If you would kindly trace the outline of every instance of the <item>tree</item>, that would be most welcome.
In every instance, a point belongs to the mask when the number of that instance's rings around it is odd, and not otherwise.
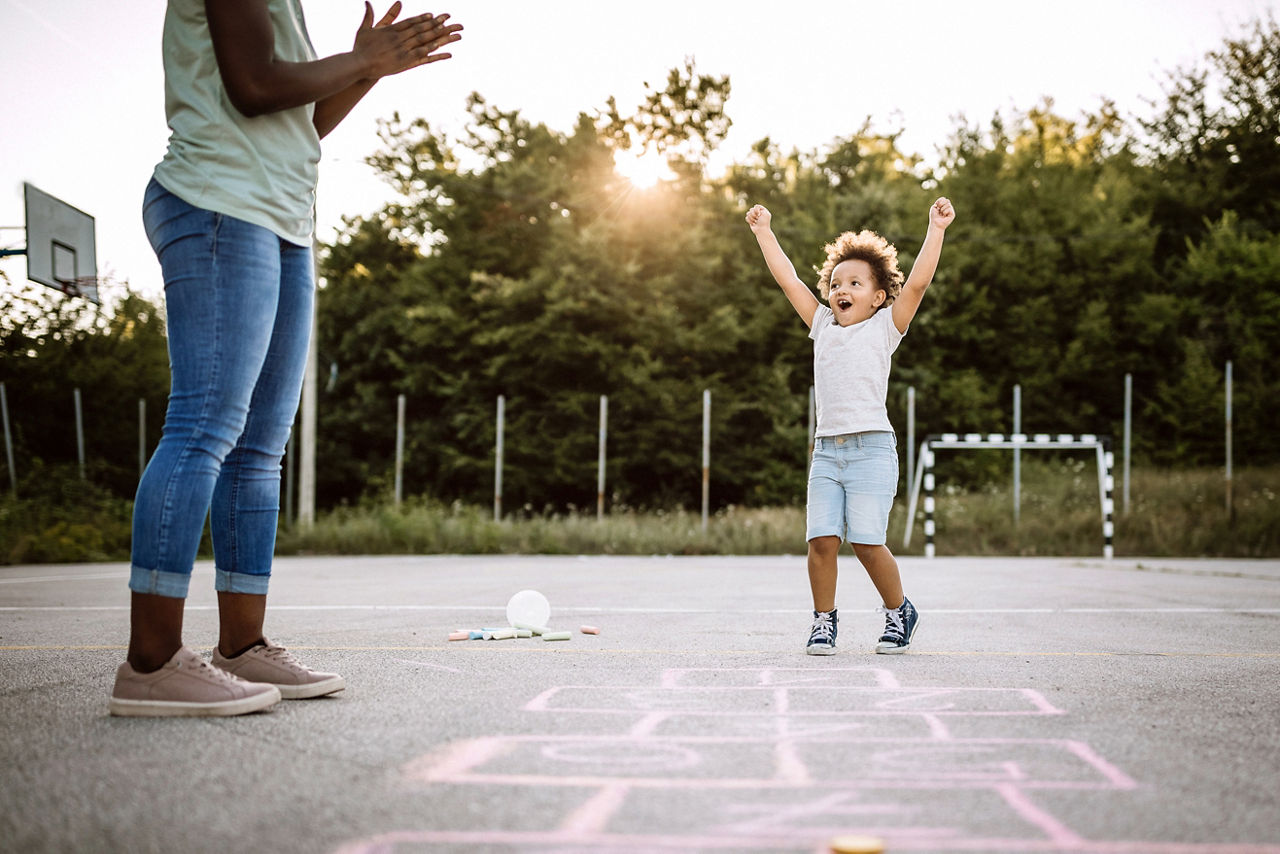
[[[945,152],[939,191],[952,199],[963,217],[948,234],[943,265],[918,320],[912,352],[923,356],[934,382],[950,383],[957,369],[972,369],[995,394],[973,412],[979,422],[951,421],[947,429],[1007,430],[1012,385],[1022,385],[1025,429],[1107,432],[1120,405],[1122,373],[1141,355],[1127,356],[1123,337],[1135,295],[1148,291],[1156,280],[1150,257],[1154,235],[1131,187],[1134,163],[1122,141],[1122,124],[1109,103],[1077,122],[1055,114],[1048,100],[1032,110],[1011,117],[995,116],[987,130],[959,128]],[[966,415],[962,406],[951,417]]]
[[[1184,254],[1187,237],[1197,241],[1204,233],[1205,223],[1217,220],[1225,210],[1235,211],[1245,232],[1256,234],[1280,232],[1280,71],[1280,24],[1270,15],[1245,27],[1240,34],[1206,56],[1206,64],[1171,72],[1154,115],[1139,121],[1145,136],[1137,143],[1150,167],[1145,182],[1153,221],[1160,230],[1158,256],[1176,258]]]
[[[78,457],[73,390],[80,389],[86,464],[90,479],[121,497],[132,497],[138,478],[138,399],[147,400],[148,453],[158,441],[168,389],[168,361],[162,309],[127,288],[108,304],[101,306],[30,285],[14,285],[0,275],[0,379],[5,383],[16,459],[31,466],[75,465]]]
[[[1166,458],[1183,463],[1219,463],[1222,459],[1224,401],[1222,397],[1224,364],[1231,360],[1234,374],[1233,403],[1236,447],[1242,459],[1265,459],[1271,456],[1273,402],[1280,398],[1280,382],[1273,367],[1280,338],[1280,234],[1253,239],[1242,233],[1238,217],[1232,211],[1205,225],[1206,233],[1199,243],[1188,242],[1186,257],[1175,266],[1171,284],[1186,308],[1181,317],[1181,331],[1189,349],[1181,382],[1160,403],[1166,421],[1178,421],[1177,434],[1188,438],[1180,454]],[[1194,391],[1186,385],[1202,387]]]

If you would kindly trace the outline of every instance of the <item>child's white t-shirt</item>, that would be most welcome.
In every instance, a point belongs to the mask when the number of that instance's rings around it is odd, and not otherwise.
[[[842,327],[835,323],[833,311],[827,306],[819,304],[814,314],[809,337],[814,340],[814,374],[816,417],[815,437],[826,437],[865,431],[893,431],[887,412],[886,403],[891,357],[904,335],[893,322],[891,309],[887,307],[876,312],[871,318],[854,325]]]

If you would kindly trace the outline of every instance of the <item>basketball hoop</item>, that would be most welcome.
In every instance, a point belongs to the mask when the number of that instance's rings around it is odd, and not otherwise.
[[[56,279],[58,287],[65,295],[87,299],[95,303],[100,303],[99,292],[100,285],[105,281],[97,276],[86,276],[67,279]]]
[[[22,250],[6,250],[5,254],[26,254],[28,279],[61,291],[66,294],[99,303],[99,281],[96,254],[95,222],[92,216],[24,182],[24,200],[26,219],[27,247]]]

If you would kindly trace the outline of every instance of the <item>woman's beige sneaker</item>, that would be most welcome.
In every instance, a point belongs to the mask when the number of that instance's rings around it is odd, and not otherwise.
[[[109,708],[110,715],[120,716],[229,716],[250,713],[270,707],[281,700],[281,692],[273,686],[248,682],[211,665],[185,645],[162,667],[152,673],[138,673],[126,662],[118,668]]]
[[[264,638],[262,643],[233,658],[223,657],[215,646],[213,653],[213,665],[252,683],[263,683],[275,686],[284,699],[301,699],[317,697],[337,692],[345,689],[345,679],[336,673],[315,671],[300,663],[286,648],[274,645]]]

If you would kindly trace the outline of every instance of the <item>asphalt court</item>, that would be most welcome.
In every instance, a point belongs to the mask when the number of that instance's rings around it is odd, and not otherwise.
[[[112,719],[105,703],[128,634],[127,566],[120,564],[0,567],[0,848],[16,851],[295,851],[364,854],[471,852],[558,854],[726,851],[821,853],[832,836],[860,833],[883,838],[888,852],[1097,852],[1101,854],[1280,854],[1280,561],[900,558],[906,589],[923,614],[913,650],[898,657],[871,654],[881,625],[872,588],[851,555],[841,559],[839,654],[804,656],[807,586],[803,557],[282,557],[274,576],[267,633],[317,667],[343,672],[349,688],[331,698],[283,703],[267,713],[227,719]],[[451,629],[503,625],[506,599],[525,587],[541,590],[552,603],[552,627],[573,630],[573,640],[445,641]],[[186,642],[206,654],[217,633],[211,564],[198,565],[186,616]],[[582,623],[601,627],[598,637],[577,632]]]

